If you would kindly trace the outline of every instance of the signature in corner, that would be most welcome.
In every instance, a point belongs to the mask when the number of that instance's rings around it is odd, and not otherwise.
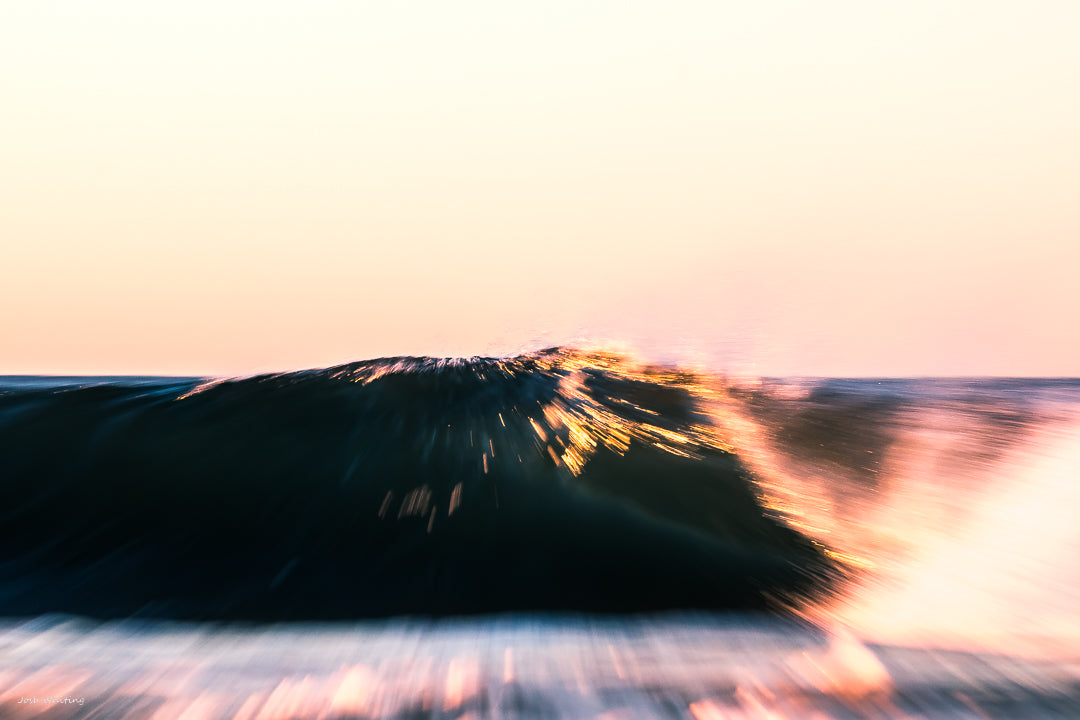
[[[41,700],[35,696],[29,697],[21,697],[16,704],[32,704],[40,702],[59,704],[74,704],[83,705],[86,699],[82,697],[77,698],[67,697],[48,697]]]

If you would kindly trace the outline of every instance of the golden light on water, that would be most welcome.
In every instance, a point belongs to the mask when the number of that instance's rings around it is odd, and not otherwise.
[[[480,453],[480,463],[485,475],[502,454],[495,449],[501,446],[500,431],[508,432],[507,418],[524,418],[536,439],[536,450],[573,475],[580,474],[592,454],[601,446],[619,454],[625,453],[634,441],[686,458],[699,457],[699,449],[731,450],[732,446],[720,437],[714,425],[691,421],[678,431],[627,416],[658,417],[657,411],[617,396],[610,397],[585,387],[587,371],[602,371],[610,381],[639,383],[644,387],[672,390],[697,399],[711,399],[718,392],[689,373],[645,364],[626,356],[603,350],[561,349],[525,355],[516,358],[478,361],[404,360],[394,363],[362,364],[334,371],[331,375],[342,380],[367,385],[397,373],[430,372],[454,363],[483,379],[485,373],[494,373],[507,378],[534,373],[556,379],[557,392],[553,399],[532,409],[508,407],[495,413],[499,425],[488,422],[488,436],[479,442],[489,450]],[[477,443],[470,430],[470,447]],[[458,505],[451,500],[449,513]],[[618,413],[610,408],[610,404],[618,406]]]

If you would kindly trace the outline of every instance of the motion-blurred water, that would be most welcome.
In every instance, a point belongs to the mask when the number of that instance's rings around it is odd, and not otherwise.
[[[1007,379],[891,380],[781,379],[747,381],[642,364],[608,353],[556,349],[515,358],[450,361],[404,358],[234,381],[154,378],[0,378],[0,614],[0,712],[12,717],[296,718],[402,717],[1076,717],[1080,710],[1080,535],[1075,509],[1080,498],[1080,381]]]

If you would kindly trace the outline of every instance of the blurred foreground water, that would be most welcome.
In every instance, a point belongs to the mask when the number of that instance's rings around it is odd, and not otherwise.
[[[770,618],[671,615],[617,620],[545,617],[502,617],[438,623],[394,621],[358,626],[274,626],[255,629],[151,626],[125,623],[98,625],[55,619],[40,619],[5,628],[0,635],[0,713],[3,717],[192,719],[385,718],[836,718],[865,717],[912,718],[1071,718],[1080,710],[1080,657],[1025,658],[933,648],[864,644],[844,632],[837,635]]]

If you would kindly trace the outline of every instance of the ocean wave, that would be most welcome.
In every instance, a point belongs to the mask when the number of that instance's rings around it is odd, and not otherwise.
[[[823,548],[766,511],[746,467],[702,409],[710,390],[690,373],[639,365],[616,355],[556,348],[513,358],[389,358],[325,369],[230,380],[179,380],[15,385],[0,391],[0,616],[63,612],[102,618],[139,617],[268,621],[381,617],[406,614],[448,615],[525,610],[617,613],[674,609],[786,609],[829,591],[840,569]]]

